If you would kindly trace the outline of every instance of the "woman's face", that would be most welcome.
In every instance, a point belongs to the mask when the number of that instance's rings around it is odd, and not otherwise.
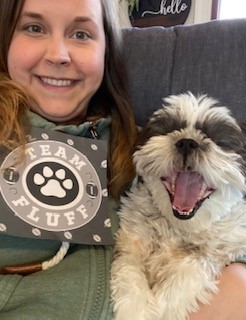
[[[101,0],[25,0],[23,10],[12,39],[8,54],[8,70],[11,79],[23,85],[30,91],[36,102],[32,105],[32,110],[47,119],[56,122],[68,121],[79,116],[85,116],[90,100],[101,84],[104,72],[105,38],[103,23]]]

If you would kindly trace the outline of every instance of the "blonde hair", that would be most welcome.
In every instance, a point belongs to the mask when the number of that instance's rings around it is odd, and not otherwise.
[[[28,127],[25,115],[26,115],[26,110],[28,110],[30,102],[30,98],[20,86],[12,81],[7,77],[0,73],[0,129],[0,144],[8,149],[12,149],[16,148],[20,146],[24,147],[26,140],[26,132],[24,128],[29,128]]]
[[[114,0],[101,0],[103,12],[104,29],[106,38],[105,69],[103,81],[100,87],[90,102],[88,110],[88,119],[95,117],[97,118],[110,115],[112,119],[110,143],[108,161],[109,165],[108,173],[109,179],[109,192],[114,198],[118,199],[132,179],[135,174],[134,168],[132,162],[132,157],[133,147],[137,132],[129,96],[126,76],[122,56],[122,42],[120,29],[117,23],[118,15],[117,8]],[[10,80],[8,73],[7,62],[8,52],[12,37],[25,0],[1,0],[0,3],[0,109],[0,140],[1,144],[11,148],[21,145],[24,147],[26,134],[23,123],[27,121],[26,110],[30,109],[31,100],[27,92],[19,85]]]

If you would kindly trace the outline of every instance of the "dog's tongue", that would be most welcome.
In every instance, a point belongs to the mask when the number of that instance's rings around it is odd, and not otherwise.
[[[180,172],[176,180],[176,184],[174,196],[173,201],[173,206],[180,212],[188,212],[192,210],[195,206],[199,198],[202,186],[203,180],[203,178],[198,174],[194,172]]]

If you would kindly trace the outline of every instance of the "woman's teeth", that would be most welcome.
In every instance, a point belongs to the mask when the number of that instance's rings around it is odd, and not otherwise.
[[[65,87],[69,86],[73,84],[73,81],[69,80],[60,80],[48,78],[41,78],[42,81],[47,84],[54,86],[61,87]]]

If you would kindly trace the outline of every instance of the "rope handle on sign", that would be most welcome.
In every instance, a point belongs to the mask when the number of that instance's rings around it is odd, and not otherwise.
[[[56,254],[49,260],[42,262],[36,262],[28,264],[16,265],[9,266],[3,267],[0,270],[0,274],[6,275],[9,274],[17,274],[25,276],[39,271],[46,270],[58,264],[64,258],[67,253],[70,246],[71,245],[67,242],[62,242],[62,244],[60,248]]]

